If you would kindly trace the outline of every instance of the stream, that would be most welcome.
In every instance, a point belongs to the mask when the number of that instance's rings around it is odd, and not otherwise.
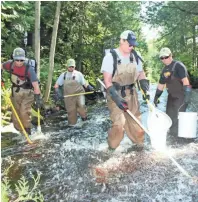
[[[67,115],[65,111],[61,111],[47,116],[41,128],[46,139],[36,140],[36,144],[32,145],[28,145],[22,136],[16,133],[9,125],[7,130],[3,130],[1,138],[1,144],[2,172],[7,168],[11,159],[14,163],[8,174],[10,180],[14,183],[23,175],[29,179],[31,174],[41,173],[41,177],[39,185],[39,189],[43,195],[46,202],[151,202],[198,202],[198,137],[194,141],[188,142],[184,141],[177,144],[168,144],[167,149],[175,159],[190,176],[187,176],[179,170],[165,153],[154,150],[151,146],[149,136],[145,134],[145,146],[143,150],[134,145],[126,135],[114,153],[108,152],[107,137],[107,131],[111,124],[109,113],[105,100],[101,98],[94,103],[88,105],[88,120],[83,123],[79,117],[77,125],[71,128],[67,124]],[[140,108],[144,125],[145,127],[148,114],[148,107],[143,101],[139,92]],[[165,91],[160,98],[159,110],[165,111],[167,94]],[[198,110],[198,89],[193,90],[192,101]],[[151,100],[153,100],[156,87],[154,84],[151,88]],[[193,108],[189,106],[188,110],[193,112]],[[34,127],[35,132],[37,127]]]

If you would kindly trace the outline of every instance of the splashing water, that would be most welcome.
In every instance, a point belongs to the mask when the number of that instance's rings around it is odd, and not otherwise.
[[[176,160],[191,176],[195,176],[195,178],[186,177],[173,163],[165,154],[152,149],[150,146],[150,140],[149,136],[145,135],[145,148],[141,151],[125,136],[119,147],[112,153],[108,152],[107,137],[107,131],[111,123],[108,110],[105,102],[90,107],[88,112],[90,119],[84,123],[78,120],[78,124],[72,128],[67,126],[66,114],[61,116],[49,117],[42,129],[43,134],[48,138],[40,141],[34,147],[25,145],[22,140],[15,138],[19,135],[11,133],[3,134],[2,142],[6,140],[12,142],[2,148],[2,169],[6,168],[7,164],[6,159],[10,156],[15,163],[13,170],[20,169],[19,173],[29,177],[29,173],[34,173],[38,170],[42,173],[41,178],[40,190],[43,194],[46,201],[52,201],[91,202],[95,201],[100,202],[141,201],[145,202],[162,201],[170,202],[175,201],[196,202],[198,198],[198,185],[196,182],[196,176],[198,176],[198,163],[197,159],[198,151],[198,140],[188,144],[175,144],[166,146],[170,153]],[[141,109],[144,126],[148,116],[148,107],[141,103]],[[161,98],[160,109],[164,111],[166,93]],[[13,181],[16,180],[17,176],[10,176]],[[152,87],[153,91],[157,87]]]

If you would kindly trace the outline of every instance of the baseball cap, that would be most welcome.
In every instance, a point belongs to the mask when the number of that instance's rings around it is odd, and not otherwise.
[[[76,66],[75,61],[74,59],[68,59],[66,65],[67,67],[74,66],[75,67]]]
[[[25,60],[25,51],[21,48],[16,48],[15,50],[14,48],[13,55],[13,59],[16,60]]]
[[[133,31],[129,30],[125,30],[127,31],[122,32],[120,36],[121,39],[123,39],[127,40],[129,44],[133,46],[137,46],[138,44],[137,40],[136,42],[136,37]]]
[[[170,56],[171,52],[171,50],[169,48],[165,47],[161,49],[159,55],[159,57],[168,56]]]

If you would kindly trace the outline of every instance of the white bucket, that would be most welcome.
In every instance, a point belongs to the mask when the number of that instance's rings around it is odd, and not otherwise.
[[[196,112],[179,112],[178,119],[179,119],[178,126],[178,137],[191,138],[195,138],[197,137],[196,132],[197,134],[197,127],[198,113]]]
[[[155,108],[150,112],[147,120],[147,124],[151,141],[151,144],[154,149],[158,150],[162,150],[166,149],[166,141],[167,133],[172,124],[172,121],[170,117],[165,113]]]

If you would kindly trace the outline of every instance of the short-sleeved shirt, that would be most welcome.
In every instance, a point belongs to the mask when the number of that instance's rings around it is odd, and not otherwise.
[[[159,83],[162,84],[166,84],[168,79],[169,79],[172,73],[174,77],[181,80],[182,79],[186,77],[188,77],[188,73],[186,68],[184,64],[181,62],[172,60],[171,64],[165,66],[162,71],[160,76]],[[173,72],[174,63],[175,65],[174,71]]]
[[[101,68],[101,73],[106,72],[111,73],[109,74],[113,74],[113,63],[114,63],[112,54],[110,52],[108,53],[107,53],[103,59],[103,60]],[[121,64],[129,64],[130,62],[130,53],[128,57],[124,56],[120,53],[119,49],[115,49],[116,52],[121,62]],[[138,72],[143,71],[142,63],[140,59],[138,59],[138,65],[134,59],[134,63],[135,62],[137,66],[137,70]]]
[[[63,85],[65,80],[76,80],[79,84],[84,85],[86,84],[86,80],[84,78],[83,74],[80,72],[76,70],[72,71],[74,72],[68,72],[68,71],[61,74],[57,80],[56,83],[57,85],[61,86]]]
[[[26,65],[24,65],[20,67],[14,66],[14,62],[13,65],[13,67],[10,66],[12,66],[12,62],[14,61],[10,60],[2,64],[3,68],[4,69],[8,72],[12,71],[10,70],[13,69],[12,74],[17,75],[20,80],[25,80]],[[38,80],[38,79],[35,71],[33,67],[29,66],[27,73],[27,76],[31,82],[39,81]]]

